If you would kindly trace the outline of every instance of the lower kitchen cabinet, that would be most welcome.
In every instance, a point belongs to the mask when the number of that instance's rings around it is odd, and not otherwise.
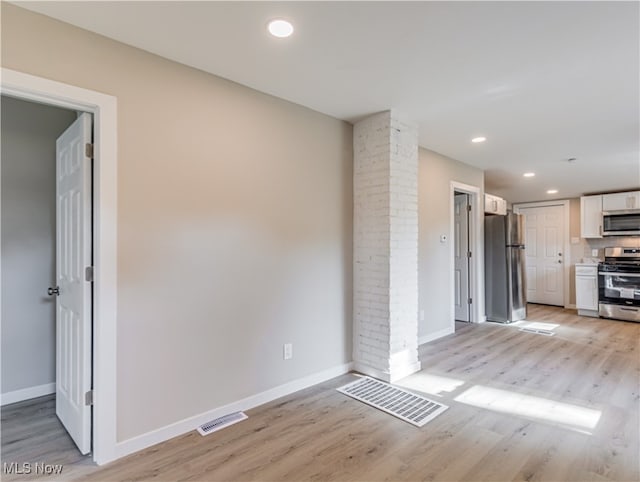
[[[591,264],[576,264],[576,277],[575,281],[576,291],[576,305],[579,315],[586,316],[598,317],[598,296],[597,273],[597,265]]]

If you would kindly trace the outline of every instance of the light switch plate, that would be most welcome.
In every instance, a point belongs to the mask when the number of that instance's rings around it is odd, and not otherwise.
[[[292,345],[291,343],[287,343],[283,345],[283,359],[286,360],[293,358]]]

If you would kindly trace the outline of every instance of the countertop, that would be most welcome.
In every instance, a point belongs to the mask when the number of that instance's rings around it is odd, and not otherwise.
[[[602,262],[603,261],[597,258],[583,258],[581,262],[575,263],[576,266],[597,266],[598,264]]]

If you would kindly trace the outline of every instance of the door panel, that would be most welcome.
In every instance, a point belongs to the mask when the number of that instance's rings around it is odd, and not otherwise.
[[[555,257],[558,252],[558,234],[557,230],[555,226],[551,227],[545,226],[544,230],[545,236],[544,245],[546,258]]]
[[[529,218],[527,215],[526,220],[527,227],[525,240],[526,252],[526,256],[537,257],[537,232],[535,227],[529,227],[530,225],[535,223],[536,217]]]
[[[554,267],[545,267],[545,274],[544,293],[554,293],[558,289],[557,282],[557,274],[556,276],[557,269]]]
[[[564,209],[562,205],[552,206],[517,208],[518,212],[525,215],[526,230],[525,249],[525,258],[527,277],[527,301],[560,306],[564,306]]]
[[[470,321],[469,290],[469,260],[468,255],[469,249],[468,226],[468,213],[469,199],[467,194],[456,194],[454,200],[454,287],[455,319],[459,321]]]
[[[82,453],[87,454],[91,449],[91,407],[85,404],[85,393],[91,390],[91,348],[92,326],[91,283],[86,281],[84,274],[85,268],[92,265],[91,213],[92,179],[91,159],[86,156],[86,144],[91,142],[91,116],[83,113],[58,139],[56,144],[57,200],[57,222],[56,275],[59,292],[57,299],[56,342],[56,414]]]

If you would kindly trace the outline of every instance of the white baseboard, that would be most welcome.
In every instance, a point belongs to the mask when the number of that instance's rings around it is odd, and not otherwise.
[[[418,346],[435,340],[454,333],[455,331],[454,327],[449,327],[427,335],[419,337]]]
[[[1,401],[0,403],[2,406],[38,397],[55,393],[56,389],[56,383],[50,383],[5,393],[1,394]]]
[[[347,373],[353,369],[353,363],[346,363],[303,378],[292,381],[274,388],[211,410],[152,431],[117,443],[116,448],[116,458],[120,458],[148,447],[162,442],[196,429],[200,425],[218,417],[231,413],[250,409],[295,392]]]
[[[389,383],[393,383],[421,370],[421,362],[412,363],[395,372],[392,378],[389,373],[375,368],[361,362],[354,362],[353,366],[353,370],[360,373],[383,381]]]
[[[354,362],[353,370],[361,374],[369,376],[389,383],[389,373],[372,367],[368,365],[361,362]]]
[[[588,310],[578,309],[577,312],[579,316],[584,316],[588,317],[599,318],[599,311],[597,310]]]

